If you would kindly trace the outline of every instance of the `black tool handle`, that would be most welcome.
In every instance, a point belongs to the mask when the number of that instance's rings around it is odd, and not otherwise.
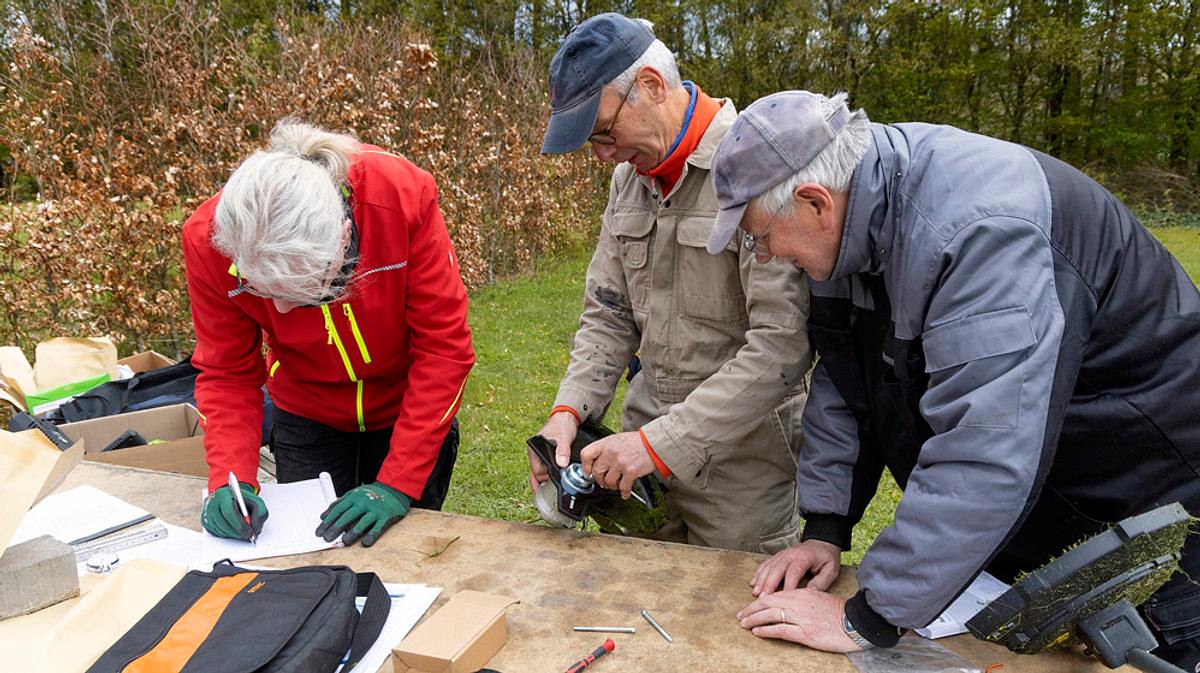
[[[1144,650],[1137,648],[1133,648],[1128,651],[1127,656],[1128,658],[1127,663],[1137,669],[1149,673],[1186,673],[1184,670]]]
[[[54,423],[23,412],[14,415],[10,423],[10,430],[15,432],[30,429],[38,429],[61,451],[68,449],[74,444]]]

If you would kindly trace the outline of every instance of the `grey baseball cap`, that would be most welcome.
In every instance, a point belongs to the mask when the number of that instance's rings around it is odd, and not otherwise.
[[[757,100],[742,112],[721,141],[713,158],[712,173],[719,210],[707,244],[707,252],[715,255],[724,250],[739,226],[749,201],[802,170],[830,143],[849,119],[850,114],[844,102],[827,118],[820,105],[822,97],[806,91],[784,91]]]
[[[603,88],[641,57],[656,39],[648,25],[615,13],[605,13],[590,18],[576,26],[564,41],[553,58],[549,70],[551,115],[540,151],[545,155],[571,152],[584,145],[594,129]]]

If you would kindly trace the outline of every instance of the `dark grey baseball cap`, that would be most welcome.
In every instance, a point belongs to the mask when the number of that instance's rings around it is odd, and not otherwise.
[[[654,34],[646,24],[615,13],[605,13],[590,18],[575,27],[553,57],[549,70],[551,115],[541,150],[542,154],[555,154],[571,152],[583,146],[593,131],[603,88],[641,57],[655,40]]]
[[[803,169],[829,144],[849,119],[850,113],[843,101],[828,118],[821,108],[821,96],[805,91],[784,91],[759,99],[742,112],[721,141],[713,158],[712,173],[719,210],[707,246],[709,254],[718,254],[725,249],[739,225],[750,201]]]

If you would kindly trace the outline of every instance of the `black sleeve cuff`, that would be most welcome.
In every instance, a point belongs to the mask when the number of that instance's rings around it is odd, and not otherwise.
[[[846,616],[859,635],[878,647],[888,648],[895,646],[905,630],[891,624],[871,608],[865,598],[864,590],[860,589],[845,605]]]
[[[813,539],[824,541],[835,545],[844,551],[851,549],[851,536],[853,524],[848,517],[834,514],[806,514],[805,519],[805,526],[801,537],[802,541]]]

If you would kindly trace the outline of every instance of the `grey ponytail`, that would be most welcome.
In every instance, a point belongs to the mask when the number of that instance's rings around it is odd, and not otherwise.
[[[292,118],[284,118],[272,129],[267,150],[255,152],[234,171],[224,188],[215,215],[213,245],[236,264],[242,277],[263,293],[278,299],[301,304],[319,303],[326,294],[329,269],[341,264],[345,216],[340,189],[358,150],[358,141],[349,135],[332,133]]]

